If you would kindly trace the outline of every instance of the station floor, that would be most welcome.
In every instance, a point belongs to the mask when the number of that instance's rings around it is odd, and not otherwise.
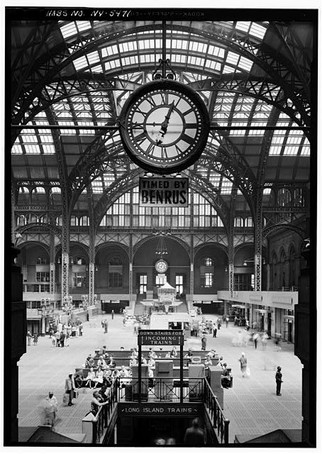
[[[236,435],[252,438],[280,429],[301,429],[302,369],[300,361],[294,354],[294,345],[283,341],[279,352],[273,341],[269,339],[265,351],[259,342],[257,350],[251,341],[248,345],[234,345],[240,331],[245,332],[242,328],[236,327],[230,322],[228,327],[223,325],[215,338],[207,334],[207,350],[214,348],[224,359],[232,370],[233,380],[233,388],[224,391],[224,411],[226,418],[230,420],[230,443],[234,442]],[[65,379],[67,375],[83,364],[89,353],[93,353],[96,348],[105,345],[112,350],[122,347],[126,349],[137,346],[137,339],[131,326],[127,327],[123,326],[123,316],[117,313],[112,320],[111,314],[102,314],[94,317],[84,324],[84,333],[82,337],[70,338],[69,346],[62,348],[54,347],[49,336],[39,338],[38,345],[27,346],[27,351],[19,361],[19,441],[25,443],[34,428],[42,424],[40,407],[44,398],[52,391],[58,399],[59,405],[54,431],[77,440],[82,430],[82,419],[89,410],[93,390],[83,389],[72,407],[63,406],[62,401]],[[247,355],[250,372],[250,378],[243,378],[240,372],[238,359],[243,351]],[[278,365],[282,367],[283,379],[281,396],[275,396],[275,372]],[[185,343],[184,349],[200,350],[201,346],[200,338],[189,338]],[[110,326],[106,335],[101,326],[101,319],[107,319]],[[205,319],[217,319],[216,315],[206,315]]]

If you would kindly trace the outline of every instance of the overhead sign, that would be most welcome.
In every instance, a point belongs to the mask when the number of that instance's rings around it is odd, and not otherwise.
[[[182,330],[139,330],[138,335],[138,344],[141,345],[184,345],[184,336]]]
[[[200,408],[200,404],[170,404],[162,403],[140,404],[124,403],[118,402],[118,414],[125,416],[166,416],[191,416],[198,415]]]
[[[184,207],[188,207],[188,178],[168,178],[165,177],[161,178],[140,178],[139,183],[140,206],[146,206]]]

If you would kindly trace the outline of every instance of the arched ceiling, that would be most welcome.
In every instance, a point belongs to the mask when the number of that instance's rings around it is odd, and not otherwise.
[[[254,214],[255,200],[265,187],[264,207],[275,204],[269,190],[275,187],[305,187],[310,179],[310,162],[312,131],[311,83],[314,78],[316,35],[315,24],[310,15],[299,15],[287,21],[275,20],[206,20],[198,21],[166,20],[120,20],[65,20],[57,17],[32,20],[18,11],[8,13],[7,25],[10,49],[10,79],[11,139],[11,173],[17,204],[47,204],[57,210],[66,202],[71,210],[86,211],[90,202],[98,219],[106,206],[127,190],[144,172],[131,161],[122,148],[118,127],[118,117],[125,101],[133,90],[152,79],[160,69],[160,59],[166,54],[168,72],[174,74],[176,79],[194,88],[205,102],[211,121],[211,130],[206,148],[197,162],[183,173],[191,179],[196,189],[212,195],[218,202],[218,212],[224,213],[232,207],[238,212]]]

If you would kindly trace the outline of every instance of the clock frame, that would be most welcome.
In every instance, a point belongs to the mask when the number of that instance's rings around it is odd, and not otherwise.
[[[159,259],[155,264],[155,268],[157,272],[163,274],[167,271],[168,267],[168,263],[163,259]]]
[[[157,80],[146,84],[134,91],[124,105],[119,119],[121,139],[125,150],[131,159],[139,166],[145,170],[159,174],[168,174],[180,172],[194,163],[200,156],[206,145],[210,127],[208,111],[200,96],[188,86],[173,80]]]

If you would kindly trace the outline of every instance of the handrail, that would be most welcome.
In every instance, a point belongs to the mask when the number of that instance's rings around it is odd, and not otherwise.
[[[226,418],[220,405],[216,397],[207,380],[205,380],[204,393],[204,403],[206,408],[212,425],[216,433],[218,442],[221,444],[229,444],[229,425],[230,421]]]
[[[104,437],[108,428],[118,401],[117,396],[117,384],[115,381],[110,388],[109,398],[108,402],[104,405],[100,406],[98,411],[94,418],[90,420],[86,420],[86,423],[91,425],[90,436],[91,439],[86,442],[96,444],[101,444]],[[82,420],[85,421],[85,418]]]

